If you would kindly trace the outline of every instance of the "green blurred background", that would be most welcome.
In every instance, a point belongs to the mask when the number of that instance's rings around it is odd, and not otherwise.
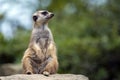
[[[60,64],[58,73],[65,73],[82,74],[87,76],[92,80],[120,80],[120,0],[0,0],[0,54],[0,65],[8,63],[12,63],[16,64],[21,63],[21,59],[28,45],[30,37],[32,26],[32,15],[35,11],[39,10],[44,9],[51,11],[55,13],[55,17],[50,21],[49,25],[52,31],[57,46],[58,52],[58,56],[59,64]]]

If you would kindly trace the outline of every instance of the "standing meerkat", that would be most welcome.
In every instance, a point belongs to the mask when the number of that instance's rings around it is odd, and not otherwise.
[[[54,14],[45,10],[40,10],[42,11],[38,11],[33,14],[33,19],[34,25],[31,36],[30,42],[28,47],[24,54],[22,61],[22,62],[24,73],[29,74],[43,74],[47,76],[47,75],[56,73],[58,68],[58,63],[56,51],[56,48],[52,33],[51,34],[51,30],[48,27],[48,22],[54,15]]]

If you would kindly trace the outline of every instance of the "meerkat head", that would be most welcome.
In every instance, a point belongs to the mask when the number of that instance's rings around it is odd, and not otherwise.
[[[42,10],[35,12],[33,15],[33,21],[36,23],[41,23],[39,24],[46,23],[50,20],[48,19],[51,19],[54,15],[54,14],[46,10]]]

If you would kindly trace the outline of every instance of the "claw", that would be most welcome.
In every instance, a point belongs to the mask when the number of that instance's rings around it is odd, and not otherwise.
[[[45,71],[43,73],[44,76],[49,76],[51,74],[49,72]]]

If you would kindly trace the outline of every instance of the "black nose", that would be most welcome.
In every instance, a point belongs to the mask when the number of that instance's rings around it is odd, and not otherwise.
[[[55,16],[53,15],[55,14],[51,13],[51,17]]]
[[[33,15],[33,19],[35,22],[38,18],[39,17],[35,15],[34,17]]]

